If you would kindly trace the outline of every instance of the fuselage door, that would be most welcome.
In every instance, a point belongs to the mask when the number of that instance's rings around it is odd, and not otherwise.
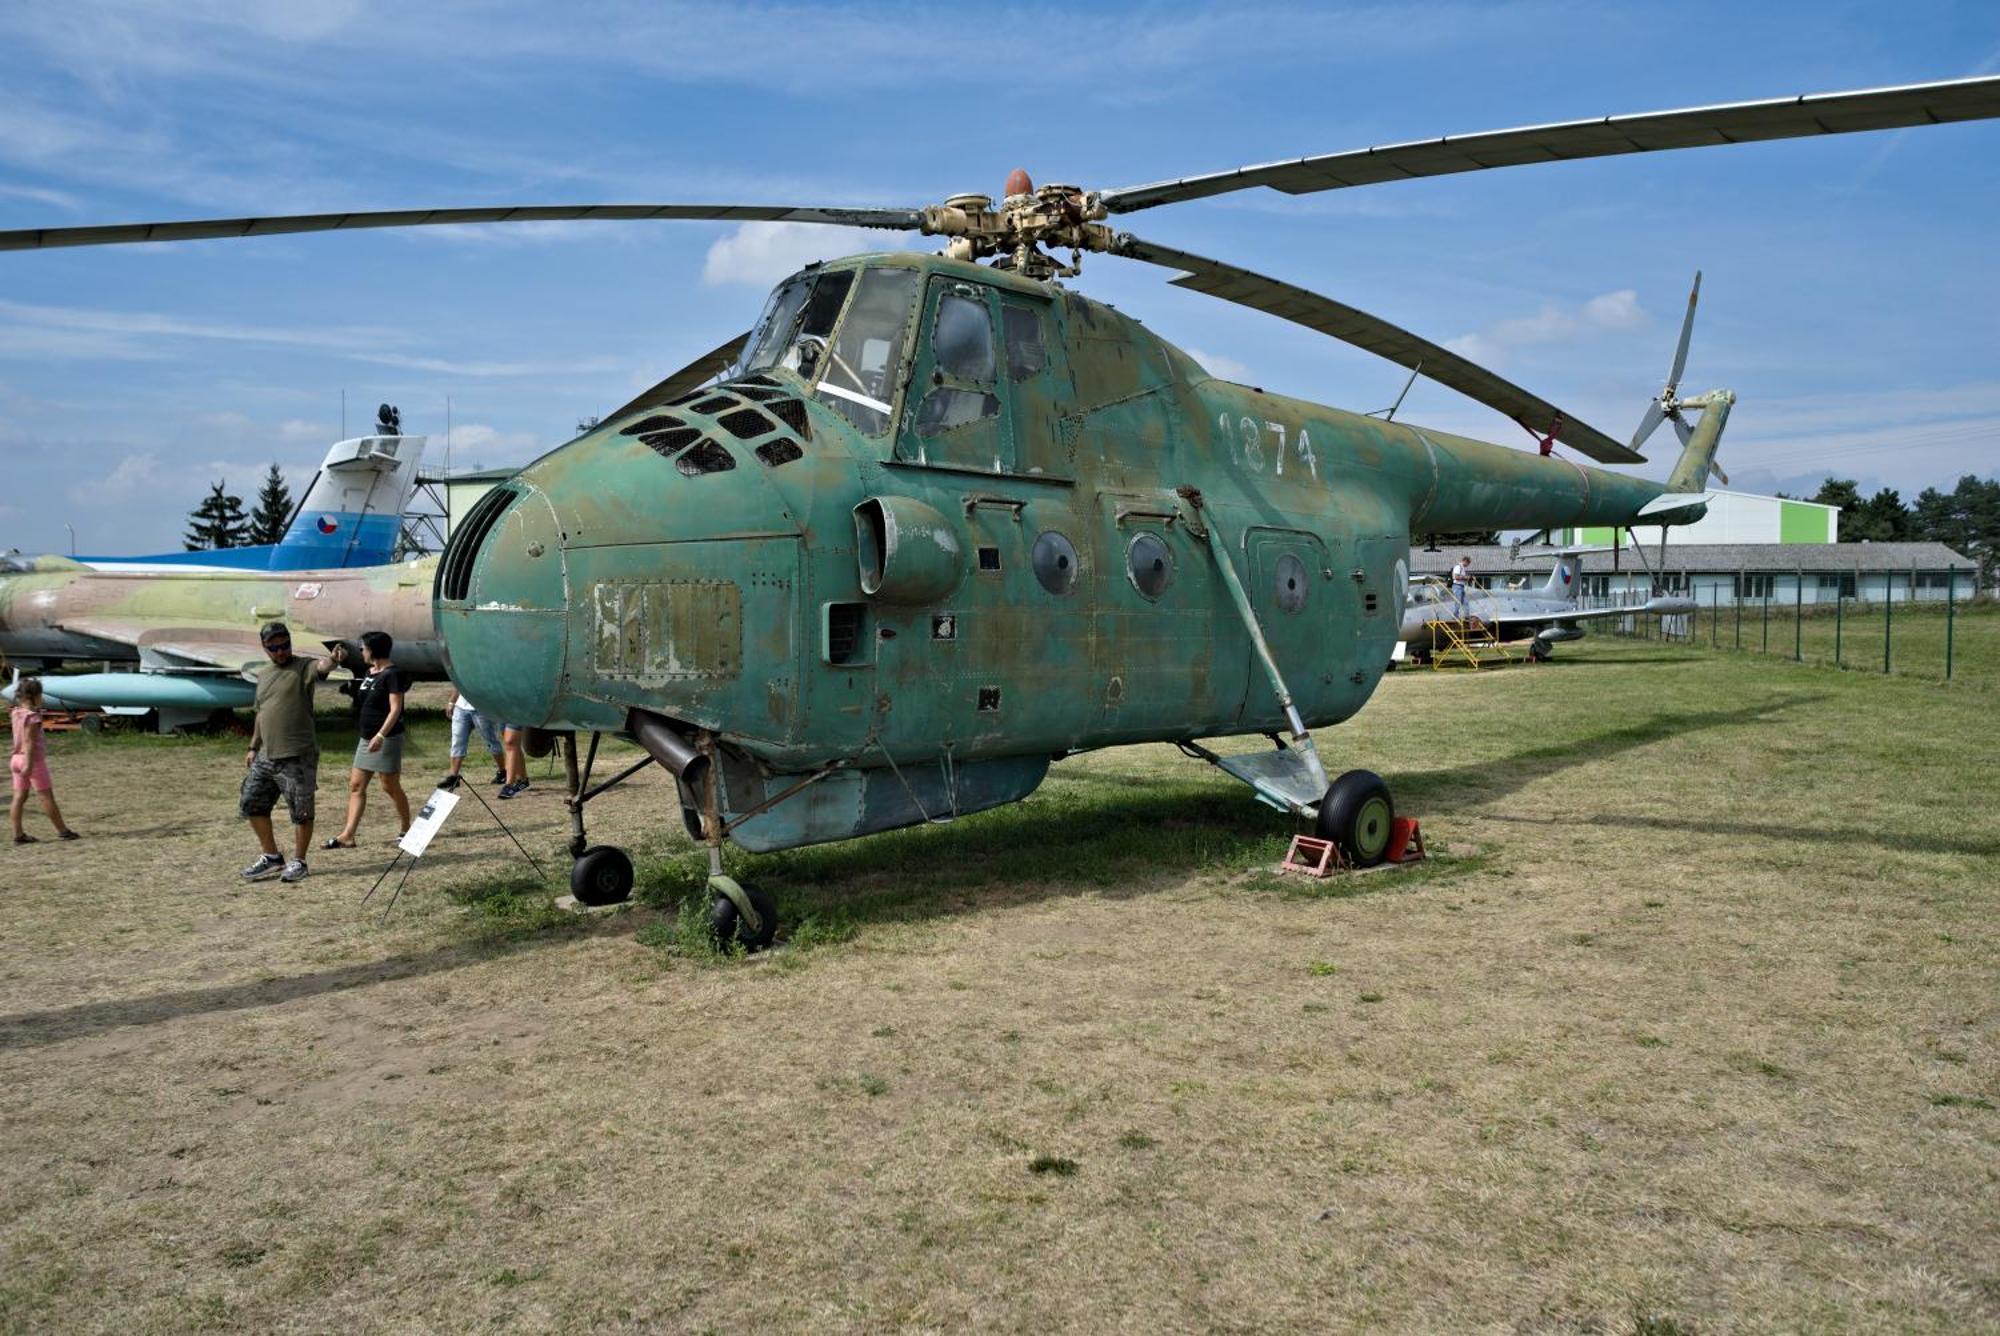
[[[994,332],[994,294],[990,288],[955,278],[933,276],[926,287],[916,358],[899,428],[895,456],[904,462],[990,473],[1011,471],[1012,454],[1001,384],[1003,365]]]

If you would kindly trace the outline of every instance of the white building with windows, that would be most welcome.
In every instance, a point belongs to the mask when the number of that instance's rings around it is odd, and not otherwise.
[[[1938,542],[1678,544],[1670,540],[1663,561],[1657,541],[1646,543],[1643,553],[1632,546],[1588,554],[1583,561],[1581,598],[1587,603],[1642,598],[1656,581],[1667,591],[1687,593],[1703,607],[1770,602],[1775,606],[1810,605],[1845,599],[1866,602],[1963,601],[1976,595],[1976,566],[1972,559]],[[1554,568],[1554,548],[1490,546],[1429,551],[1412,549],[1412,577],[1445,576],[1458,555],[1471,555],[1476,583],[1491,588],[1540,585]]]

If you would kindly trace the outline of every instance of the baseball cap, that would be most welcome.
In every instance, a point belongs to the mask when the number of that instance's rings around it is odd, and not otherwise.
[[[292,637],[288,626],[281,621],[272,621],[264,624],[259,633],[260,642],[268,643],[274,640],[288,640]]]

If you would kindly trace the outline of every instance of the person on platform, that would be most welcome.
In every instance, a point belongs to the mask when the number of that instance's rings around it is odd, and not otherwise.
[[[10,766],[12,790],[10,817],[14,844],[21,845],[39,841],[24,831],[23,817],[31,788],[61,840],[74,841],[81,837],[66,825],[54,797],[43,732],[43,685],[37,677],[20,678],[10,716],[12,743]]]
[[[319,752],[313,713],[313,691],[337,663],[347,660],[346,646],[336,645],[329,659],[295,656],[290,631],[283,622],[266,622],[259,637],[268,661],[257,677],[252,740],[244,761],[246,772],[239,795],[239,811],[256,833],[262,853],[241,875],[254,882],[277,874],[285,883],[296,883],[309,875],[306,854],[311,845]],[[287,861],[278,850],[270,816],[280,795],[285,798],[293,828],[293,857]]]
[[[1464,554],[1452,567],[1450,573],[1454,614],[1458,620],[1464,621],[1469,615],[1469,590],[1471,582],[1472,559],[1469,554]]]

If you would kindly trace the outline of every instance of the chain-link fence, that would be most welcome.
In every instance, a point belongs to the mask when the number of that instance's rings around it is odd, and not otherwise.
[[[1743,576],[1704,584],[1670,581],[1666,594],[1694,600],[1697,610],[1689,614],[1616,618],[1609,629],[1615,635],[1684,643],[1711,649],[1761,654],[1849,669],[2000,687],[2000,603],[1976,596],[1974,572],[1953,569],[1929,578],[1904,572],[1857,572],[1816,588],[1809,572],[1798,577]]]

